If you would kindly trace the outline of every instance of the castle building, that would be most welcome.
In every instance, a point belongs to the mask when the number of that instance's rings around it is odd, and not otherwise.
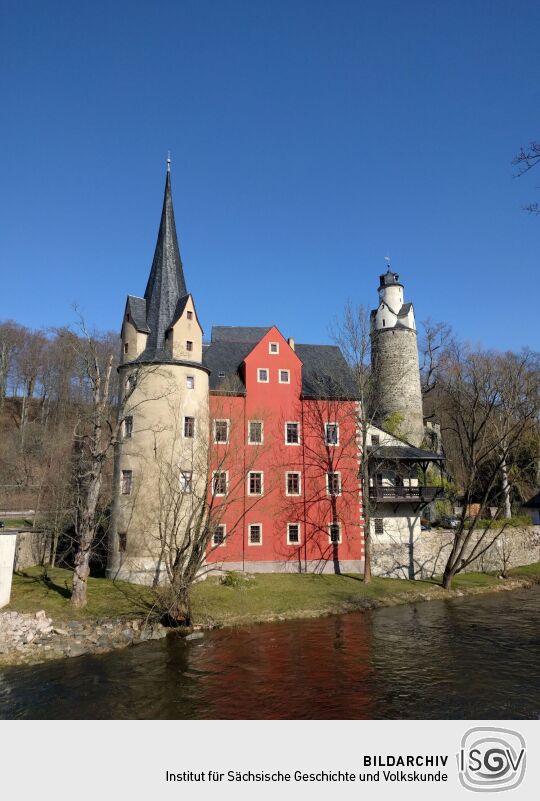
[[[128,295],[122,323],[120,372],[124,402],[123,438],[115,457],[116,498],[109,544],[108,575],[145,584],[166,579],[171,540],[189,543],[191,533],[205,515],[209,538],[204,558],[206,570],[362,572],[364,561],[363,518],[358,427],[360,411],[355,380],[338,346],[297,344],[272,325],[257,327],[214,326],[206,344],[193,297],[187,290],[175,227],[169,163],[159,232],[148,282],[143,297]],[[369,497],[377,509],[372,521],[374,537],[393,530],[402,537],[419,525],[419,512],[425,499],[417,484],[416,464],[427,464],[434,455],[420,449],[424,432],[413,305],[404,302],[399,276],[389,271],[380,280],[378,308],[371,313],[373,368],[376,372],[376,410],[369,451],[371,473]],[[388,420],[399,425],[399,434],[384,430]]]

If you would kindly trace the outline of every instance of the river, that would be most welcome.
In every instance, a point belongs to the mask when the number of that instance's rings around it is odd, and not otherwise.
[[[0,671],[0,718],[72,719],[77,718],[227,719],[250,718],[385,719],[418,718],[537,719],[540,715],[540,641],[539,636],[540,586],[533,589],[479,596],[461,600],[429,602],[318,619],[256,625],[238,629],[224,629],[206,633],[203,639],[187,642],[175,636],[105,655],[81,657],[33,666],[8,668]]]

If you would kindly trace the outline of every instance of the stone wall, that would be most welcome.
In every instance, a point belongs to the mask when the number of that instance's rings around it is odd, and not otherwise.
[[[372,570],[375,575],[391,577],[424,579],[442,574],[454,536],[450,530],[433,529],[429,531],[415,532],[415,536],[386,536],[382,538],[372,535]],[[466,572],[501,572],[510,568],[540,561],[540,526],[532,526],[517,528],[507,528],[486,553],[466,568]],[[474,532],[470,548],[484,532]],[[488,537],[497,531],[488,532]]]
[[[47,531],[22,531],[17,534],[17,541],[15,553],[15,557],[14,570],[22,570],[36,565],[47,564],[50,558],[52,541],[51,536]]]

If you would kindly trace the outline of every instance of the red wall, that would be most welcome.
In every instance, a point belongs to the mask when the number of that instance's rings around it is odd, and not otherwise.
[[[244,361],[246,397],[215,395],[210,396],[210,411],[212,419],[230,419],[229,444],[214,444],[211,439],[212,466],[229,472],[229,493],[225,499],[215,498],[214,503],[220,510],[220,521],[227,526],[226,545],[209,549],[208,560],[214,562],[291,561],[301,569],[305,560],[360,560],[363,556],[356,433],[356,403],[351,401],[325,401],[300,399],[302,362],[274,326],[253,349]],[[264,496],[254,497],[247,495],[247,483],[243,478],[248,470],[262,471],[264,475]],[[263,445],[247,445],[248,420],[261,420],[265,423]],[[301,496],[288,497],[285,491],[285,474],[288,470],[301,472]],[[334,497],[327,495],[326,471],[340,472],[341,476],[341,495]],[[326,446],[324,440],[324,422],[337,422],[339,426],[339,446]],[[300,422],[300,445],[285,445],[285,423],[289,422]],[[342,543],[330,545],[327,525],[336,517],[341,523]],[[262,524],[262,545],[248,544],[248,527],[250,523]],[[300,523],[300,545],[287,545],[287,523]],[[269,383],[259,383],[256,376],[259,368],[269,369]],[[279,369],[290,370],[290,384],[278,382]],[[269,342],[279,343],[279,355],[269,354]]]

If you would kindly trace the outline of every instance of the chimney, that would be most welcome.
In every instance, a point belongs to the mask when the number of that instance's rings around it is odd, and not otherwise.
[[[288,340],[288,344],[293,351],[295,350],[295,342],[293,338],[289,336]]]

